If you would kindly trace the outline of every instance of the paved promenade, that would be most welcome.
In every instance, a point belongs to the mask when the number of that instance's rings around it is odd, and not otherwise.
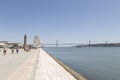
[[[9,48],[6,55],[4,55],[3,56],[2,51],[0,51],[0,80],[87,80],[82,77],[81,77],[78,79],[77,79],[70,74],[72,73],[70,73],[65,69],[57,62],[56,61],[58,60],[55,60],[47,53],[42,49],[34,49],[30,51],[32,52],[26,52],[23,50],[19,50],[19,53],[17,53],[11,54],[11,50]]]
[[[26,52],[22,49],[19,49],[19,53],[14,52],[14,53],[13,55],[10,49],[7,49],[7,51],[6,55],[3,55],[3,49],[0,49],[0,80],[33,80],[35,79],[31,79],[34,77],[34,73],[35,69],[34,71],[37,61],[37,59],[39,50],[31,50],[31,52]]]
[[[39,60],[37,67],[36,76],[35,75],[35,80],[78,80],[76,79],[67,71],[61,66],[50,56],[42,49],[40,49]],[[80,80],[86,80],[84,79],[80,78],[82,79]]]

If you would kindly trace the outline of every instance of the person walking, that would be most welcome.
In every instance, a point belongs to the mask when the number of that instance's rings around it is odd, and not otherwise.
[[[6,48],[3,48],[3,55],[6,55],[6,50],[7,52]]]
[[[17,47],[16,50],[17,54],[19,51]]]
[[[14,54],[14,49],[12,47],[11,52],[12,50],[12,54]]]

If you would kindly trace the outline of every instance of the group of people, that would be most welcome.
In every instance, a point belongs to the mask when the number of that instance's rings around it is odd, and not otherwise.
[[[24,48],[24,51],[29,52],[31,51],[31,48]]]
[[[12,54],[16,53],[14,52],[19,53],[19,48],[10,48],[11,50],[11,54]],[[7,48],[4,47],[3,50],[3,55],[6,55],[7,52]],[[21,48],[24,49],[25,52],[30,52],[31,50],[31,48]]]
[[[14,54],[14,48],[11,49],[12,54]],[[16,49],[16,53],[20,52],[19,51],[17,47]]]
[[[16,52],[17,54],[19,52],[18,48],[15,48],[15,49],[13,48],[11,48],[12,55],[13,53],[14,55],[14,50],[16,49]],[[3,55],[6,55],[7,51],[7,48],[3,48]]]
[[[10,48],[11,52],[11,54],[18,53],[19,53],[19,48],[15,48]],[[6,55],[8,49],[5,47],[4,47],[2,51],[3,51],[3,55]],[[31,50],[31,48],[20,48],[21,49],[22,49],[26,52],[30,52]]]

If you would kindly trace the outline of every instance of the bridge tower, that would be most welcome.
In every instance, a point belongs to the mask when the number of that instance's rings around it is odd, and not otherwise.
[[[89,45],[91,45],[91,41],[89,39]]]
[[[107,40],[106,42],[106,46],[108,44]]]
[[[56,47],[58,47],[58,40],[56,40]]]

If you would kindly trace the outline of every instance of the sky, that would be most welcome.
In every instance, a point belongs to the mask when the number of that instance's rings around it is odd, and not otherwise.
[[[33,43],[34,37],[34,35],[39,35],[41,43],[53,43],[57,40],[61,43],[88,43],[89,39],[93,43],[98,43],[107,41],[110,42],[120,42],[120,0],[0,0],[0,41],[6,40],[5,41],[19,42],[23,43],[23,38],[25,34],[27,35],[28,43]]]

